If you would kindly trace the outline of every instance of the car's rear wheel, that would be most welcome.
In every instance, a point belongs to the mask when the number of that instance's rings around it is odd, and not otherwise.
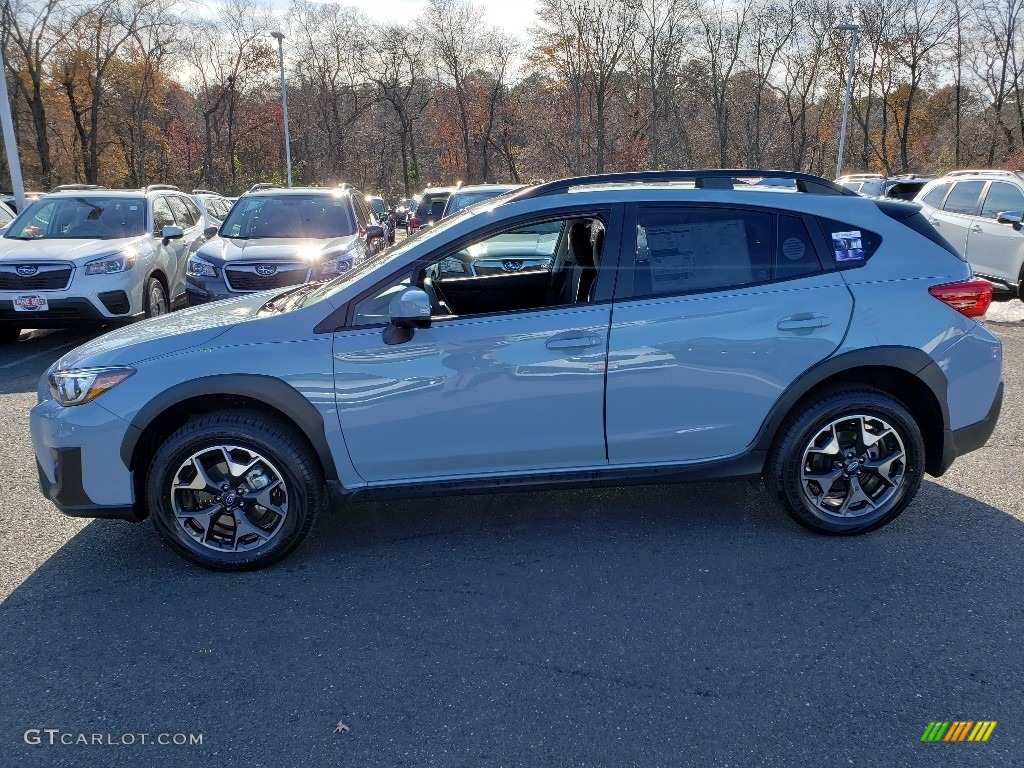
[[[19,326],[5,325],[0,325],[0,344],[13,343],[18,341],[22,330]]]
[[[859,534],[877,529],[897,518],[915,497],[924,472],[925,452],[920,428],[902,403],[887,393],[869,387],[837,387],[826,390],[799,406],[780,430],[766,465],[766,483],[794,519],[808,529],[825,534]]]
[[[155,277],[151,277],[147,280],[145,292],[145,304],[144,308],[146,317],[149,318],[160,316],[166,314],[169,310],[169,304],[166,291],[161,281]]]
[[[248,412],[234,410],[219,412],[191,419],[164,442],[152,461],[147,478],[146,497],[156,527],[164,541],[184,557],[204,567],[219,570],[250,570],[275,563],[297,548],[311,530],[323,502],[323,483],[318,462],[305,441],[288,426]]]

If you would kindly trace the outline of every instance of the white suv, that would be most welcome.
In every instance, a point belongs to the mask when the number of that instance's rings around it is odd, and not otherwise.
[[[1021,227],[1024,216],[1024,175],[1016,172],[995,170],[967,170],[952,172],[926,185],[915,199],[922,207],[931,224],[971,265],[975,274],[1006,286],[1020,296],[1024,296],[1024,232]]]
[[[159,315],[185,303],[185,269],[189,256],[203,243],[207,219],[190,197],[167,185],[155,185],[142,190],[109,190],[101,188],[64,188],[34,201],[13,221],[0,240],[0,342],[16,341],[22,328],[64,327],[86,323],[102,324]]]

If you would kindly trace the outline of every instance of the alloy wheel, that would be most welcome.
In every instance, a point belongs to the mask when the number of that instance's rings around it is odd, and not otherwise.
[[[215,445],[194,453],[181,463],[173,476],[170,489],[171,507],[178,526],[192,539],[204,547],[220,552],[240,552],[262,547],[281,534],[289,509],[289,495],[284,476],[268,459],[252,449],[233,445]]]
[[[833,420],[816,432],[803,451],[800,475],[800,487],[806,500],[818,516],[848,519],[870,514],[889,502],[898,492],[905,481],[907,466],[906,450],[901,436],[888,422],[876,416],[857,414]]]

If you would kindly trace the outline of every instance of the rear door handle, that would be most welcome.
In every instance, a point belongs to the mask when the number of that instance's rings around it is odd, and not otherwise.
[[[602,338],[593,334],[570,332],[570,334],[560,334],[549,338],[546,342],[546,347],[551,350],[577,349],[586,348],[597,346],[603,343]]]
[[[784,331],[793,331],[828,327],[831,323],[831,317],[825,314],[813,313],[800,313],[781,319],[777,324],[778,329]]]

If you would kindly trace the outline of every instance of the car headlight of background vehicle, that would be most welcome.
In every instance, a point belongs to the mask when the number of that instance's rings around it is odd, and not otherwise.
[[[346,273],[353,268],[355,256],[353,252],[349,250],[333,253],[327,255],[321,265],[320,270],[322,275],[338,275]]]
[[[85,268],[85,275],[113,274],[129,270],[134,266],[136,260],[136,256],[134,252],[119,252],[99,257],[86,263]]]
[[[214,265],[197,255],[193,255],[189,257],[187,264],[187,274],[191,277],[217,277],[217,270]]]
[[[438,264],[440,273],[466,273],[465,265],[458,258],[452,257],[447,257]]]
[[[65,407],[87,403],[131,376],[135,373],[135,369],[128,367],[111,367],[58,371],[53,371],[47,375],[51,395]]]

